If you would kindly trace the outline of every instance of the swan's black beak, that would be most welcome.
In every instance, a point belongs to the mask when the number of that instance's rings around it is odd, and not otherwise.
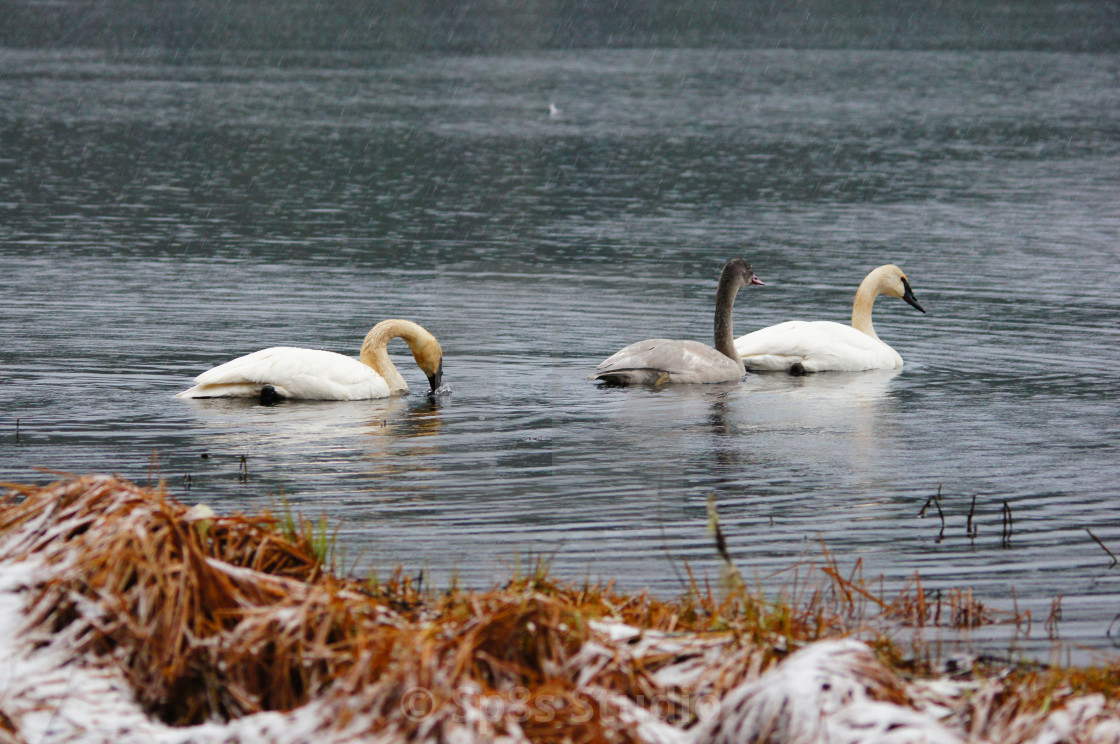
[[[902,279],[904,287],[904,293],[902,298],[909,304],[924,313],[926,312],[922,306],[918,302],[906,278]]]
[[[750,280],[749,284],[757,285],[761,285],[765,286],[765,283],[757,276],[752,274],[751,280]]]
[[[442,384],[442,377],[443,373],[442,364],[442,358],[435,373],[428,376],[428,378],[433,394]]]

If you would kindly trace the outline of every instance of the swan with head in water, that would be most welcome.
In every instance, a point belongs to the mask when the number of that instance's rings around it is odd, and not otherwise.
[[[868,274],[860,285],[853,304],[851,326],[829,321],[791,321],[768,327],[745,335],[734,341],[736,350],[749,370],[789,371],[794,374],[823,371],[861,371],[873,369],[891,369],[903,366],[901,355],[877,337],[871,321],[872,310],[875,299],[879,294],[900,298],[919,310],[925,312],[916,299],[905,275],[896,265],[889,264],[878,267]]]
[[[725,265],[720,277],[716,297],[714,348],[695,341],[687,340],[652,339],[635,343],[625,347],[598,365],[597,371],[590,379],[616,385],[659,385],[673,383],[713,383],[737,381],[745,374],[744,366],[733,345],[732,312],[735,298],[741,286],[764,284],[752,272],[750,264],[740,259],[733,259]]]
[[[420,325],[407,320],[389,319],[376,324],[366,336],[361,347],[359,359],[323,350],[289,347],[272,347],[237,358],[204,372],[195,378],[193,387],[178,394],[179,398],[236,397],[259,397],[266,403],[282,399],[329,400],[361,400],[387,397],[408,392],[408,385],[389,358],[386,345],[392,338],[401,338],[408,344],[417,363],[427,376],[433,393],[440,387],[442,380],[442,350],[436,338]]]

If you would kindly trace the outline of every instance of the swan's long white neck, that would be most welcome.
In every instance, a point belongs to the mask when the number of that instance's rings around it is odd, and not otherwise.
[[[384,378],[388,384],[392,393],[407,392],[410,388],[389,357],[387,347],[390,340],[394,338],[401,338],[407,343],[415,356],[417,349],[431,336],[424,328],[410,321],[399,319],[390,319],[379,323],[371,329],[364,339],[359,356],[360,361],[370,367]]]
[[[872,311],[876,297],[880,294],[885,275],[884,267],[880,267],[867,275],[858,288],[853,305],[852,318],[851,323],[852,327],[874,338],[878,339],[872,323]]]

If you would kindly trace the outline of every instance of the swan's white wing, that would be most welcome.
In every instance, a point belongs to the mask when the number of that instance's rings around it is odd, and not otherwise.
[[[641,384],[656,384],[660,382],[703,383],[732,381],[740,379],[742,373],[735,362],[716,350],[699,342],[684,340],[650,339],[629,345],[613,355],[599,365],[593,379],[612,379]]]
[[[870,369],[890,369],[902,366],[902,359],[890,346],[850,326],[829,321],[790,321],[753,332],[736,339],[735,345],[747,368],[759,370],[788,370],[794,363],[800,363],[809,372],[830,370],[843,371],[860,371]]]
[[[282,397],[302,399],[353,400],[388,397],[391,393],[387,382],[371,368],[353,358],[328,351],[289,347],[272,347],[240,357],[208,370],[195,378],[195,386],[181,393],[176,397],[250,397],[258,395],[265,384],[272,385]]]

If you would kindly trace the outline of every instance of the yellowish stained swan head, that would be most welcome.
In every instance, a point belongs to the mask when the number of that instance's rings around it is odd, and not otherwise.
[[[902,299],[915,308],[924,313],[924,309],[918,302],[915,296],[907,278],[900,268],[892,264],[879,267],[874,273],[878,274],[877,283],[879,293]]]
[[[417,323],[401,319],[389,319],[380,322],[370,330],[363,343],[360,356],[361,361],[379,373],[389,382],[390,388],[394,393],[406,392],[408,388],[407,384],[393,365],[387,353],[387,344],[393,338],[400,338],[407,343],[417,364],[426,375],[433,392],[442,385],[442,350],[440,344],[433,335]]]
[[[918,302],[905,275],[900,268],[893,264],[887,264],[876,268],[868,274],[860,285],[853,304],[852,321],[851,326],[877,339],[871,320],[872,310],[876,296],[881,294],[902,299],[912,306],[924,313],[924,309]]]
[[[428,379],[433,393],[442,385],[442,350],[440,345],[433,335],[428,334],[426,339],[422,339],[415,345],[409,343],[415,360]]]

